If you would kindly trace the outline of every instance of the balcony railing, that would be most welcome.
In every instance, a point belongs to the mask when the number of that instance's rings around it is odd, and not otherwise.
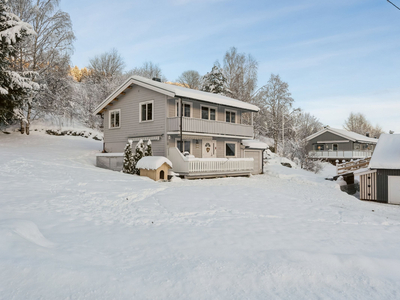
[[[228,135],[237,136],[241,136],[251,138],[253,138],[253,126],[249,125],[240,124],[208,120],[193,118],[182,117],[182,128],[183,132],[203,133],[208,134]],[[173,118],[167,118],[168,132],[180,132],[180,117],[175,117]]]
[[[238,174],[249,174],[253,171],[254,165],[254,158],[192,158],[183,156],[181,152],[175,147],[170,147],[168,153],[168,157],[171,161],[173,166],[173,171],[182,175],[192,176],[195,175],[210,175],[217,174],[221,175]]]
[[[310,157],[319,158],[334,158],[349,159],[362,158],[371,157],[373,152],[373,151],[368,150],[364,150],[344,151],[336,151],[332,150],[330,151],[310,151],[309,154]]]

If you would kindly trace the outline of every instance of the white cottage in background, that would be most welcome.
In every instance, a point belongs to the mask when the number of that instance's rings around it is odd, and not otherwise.
[[[268,146],[260,142],[256,148],[244,145],[243,141],[252,140],[254,135],[252,122],[254,113],[260,111],[257,106],[238,100],[223,96],[163,83],[138,76],[133,76],[127,80],[96,108],[94,113],[102,116],[104,120],[104,150],[109,153],[121,153],[129,140],[134,144],[141,139],[144,141],[151,140],[153,153],[157,156],[164,156],[171,160],[174,172],[186,177],[202,177],[222,175],[244,175],[262,173],[262,153]],[[117,160],[116,166],[122,166],[122,161]]]

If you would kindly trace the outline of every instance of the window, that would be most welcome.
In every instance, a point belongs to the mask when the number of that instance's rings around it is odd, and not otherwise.
[[[184,101],[183,106],[183,116],[186,117],[191,117],[191,106],[193,106],[189,103],[185,103]],[[179,117],[180,117],[180,102],[178,101],[176,101],[176,116]]]
[[[186,152],[190,153],[190,141],[183,141],[183,153]],[[177,140],[177,147],[180,151],[181,149],[181,141],[179,140]]]
[[[225,146],[226,150],[226,154],[224,154],[228,157],[229,156],[236,156],[236,143],[226,143]]]
[[[148,102],[143,102],[139,104],[140,108],[140,122],[151,121],[153,121],[153,105],[154,101],[146,101]]]
[[[202,106],[201,109],[201,117],[202,119],[211,120],[216,120],[216,109],[214,108]]]
[[[226,111],[226,122],[235,123],[237,122],[235,122],[236,120],[236,113],[232,111]]]
[[[314,151],[324,151],[324,145],[322,144],[315,144],[314,147]]]
[[[333,151],[337,151],[338,149],[338,145],[337,144],[333,144]]]
[[[109,128],[119,128],[120,126],[120,111],[119,109],[117,110],[113,110],[109,112]]]

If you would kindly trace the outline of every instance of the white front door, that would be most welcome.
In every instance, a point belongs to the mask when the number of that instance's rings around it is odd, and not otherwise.
[[[388,202],[394,204],[400,204],[400,176],[388,176]]]
[[[203,140],[202,143],[202,157],[205,158],[212,158],[216,157],[216,141],[214,140]]]

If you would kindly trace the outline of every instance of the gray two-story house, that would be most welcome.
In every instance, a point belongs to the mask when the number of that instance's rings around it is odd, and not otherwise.
[[[307,150],[309,154],[309,157],[314,158],[330,160],[334,161],[338,159],[343,160],[357,159],[371,157],[378,140],[378,139],[365,136],[347,130],[332,128],[328,126],[312,135],[306,138],[307,142]]]
[[[132,76],[119,87],[97,107],[94,113],[101,115],[104,119],[104,150],[108,153],[122,153],[127,142],[131,142],[134,147],[138,140],[151,141],[154,155],[167,157],[173,162],[173,171],[187,177],[202,177],[227,174],[226,175],[258,174],[262,172],[262,153],[267,146],[260,147],[260,143],[252,143],[253,135],[252,115],[260,110],[257,106],[241,101],[220,95],[200,91],[163,83],[138,76]]]

